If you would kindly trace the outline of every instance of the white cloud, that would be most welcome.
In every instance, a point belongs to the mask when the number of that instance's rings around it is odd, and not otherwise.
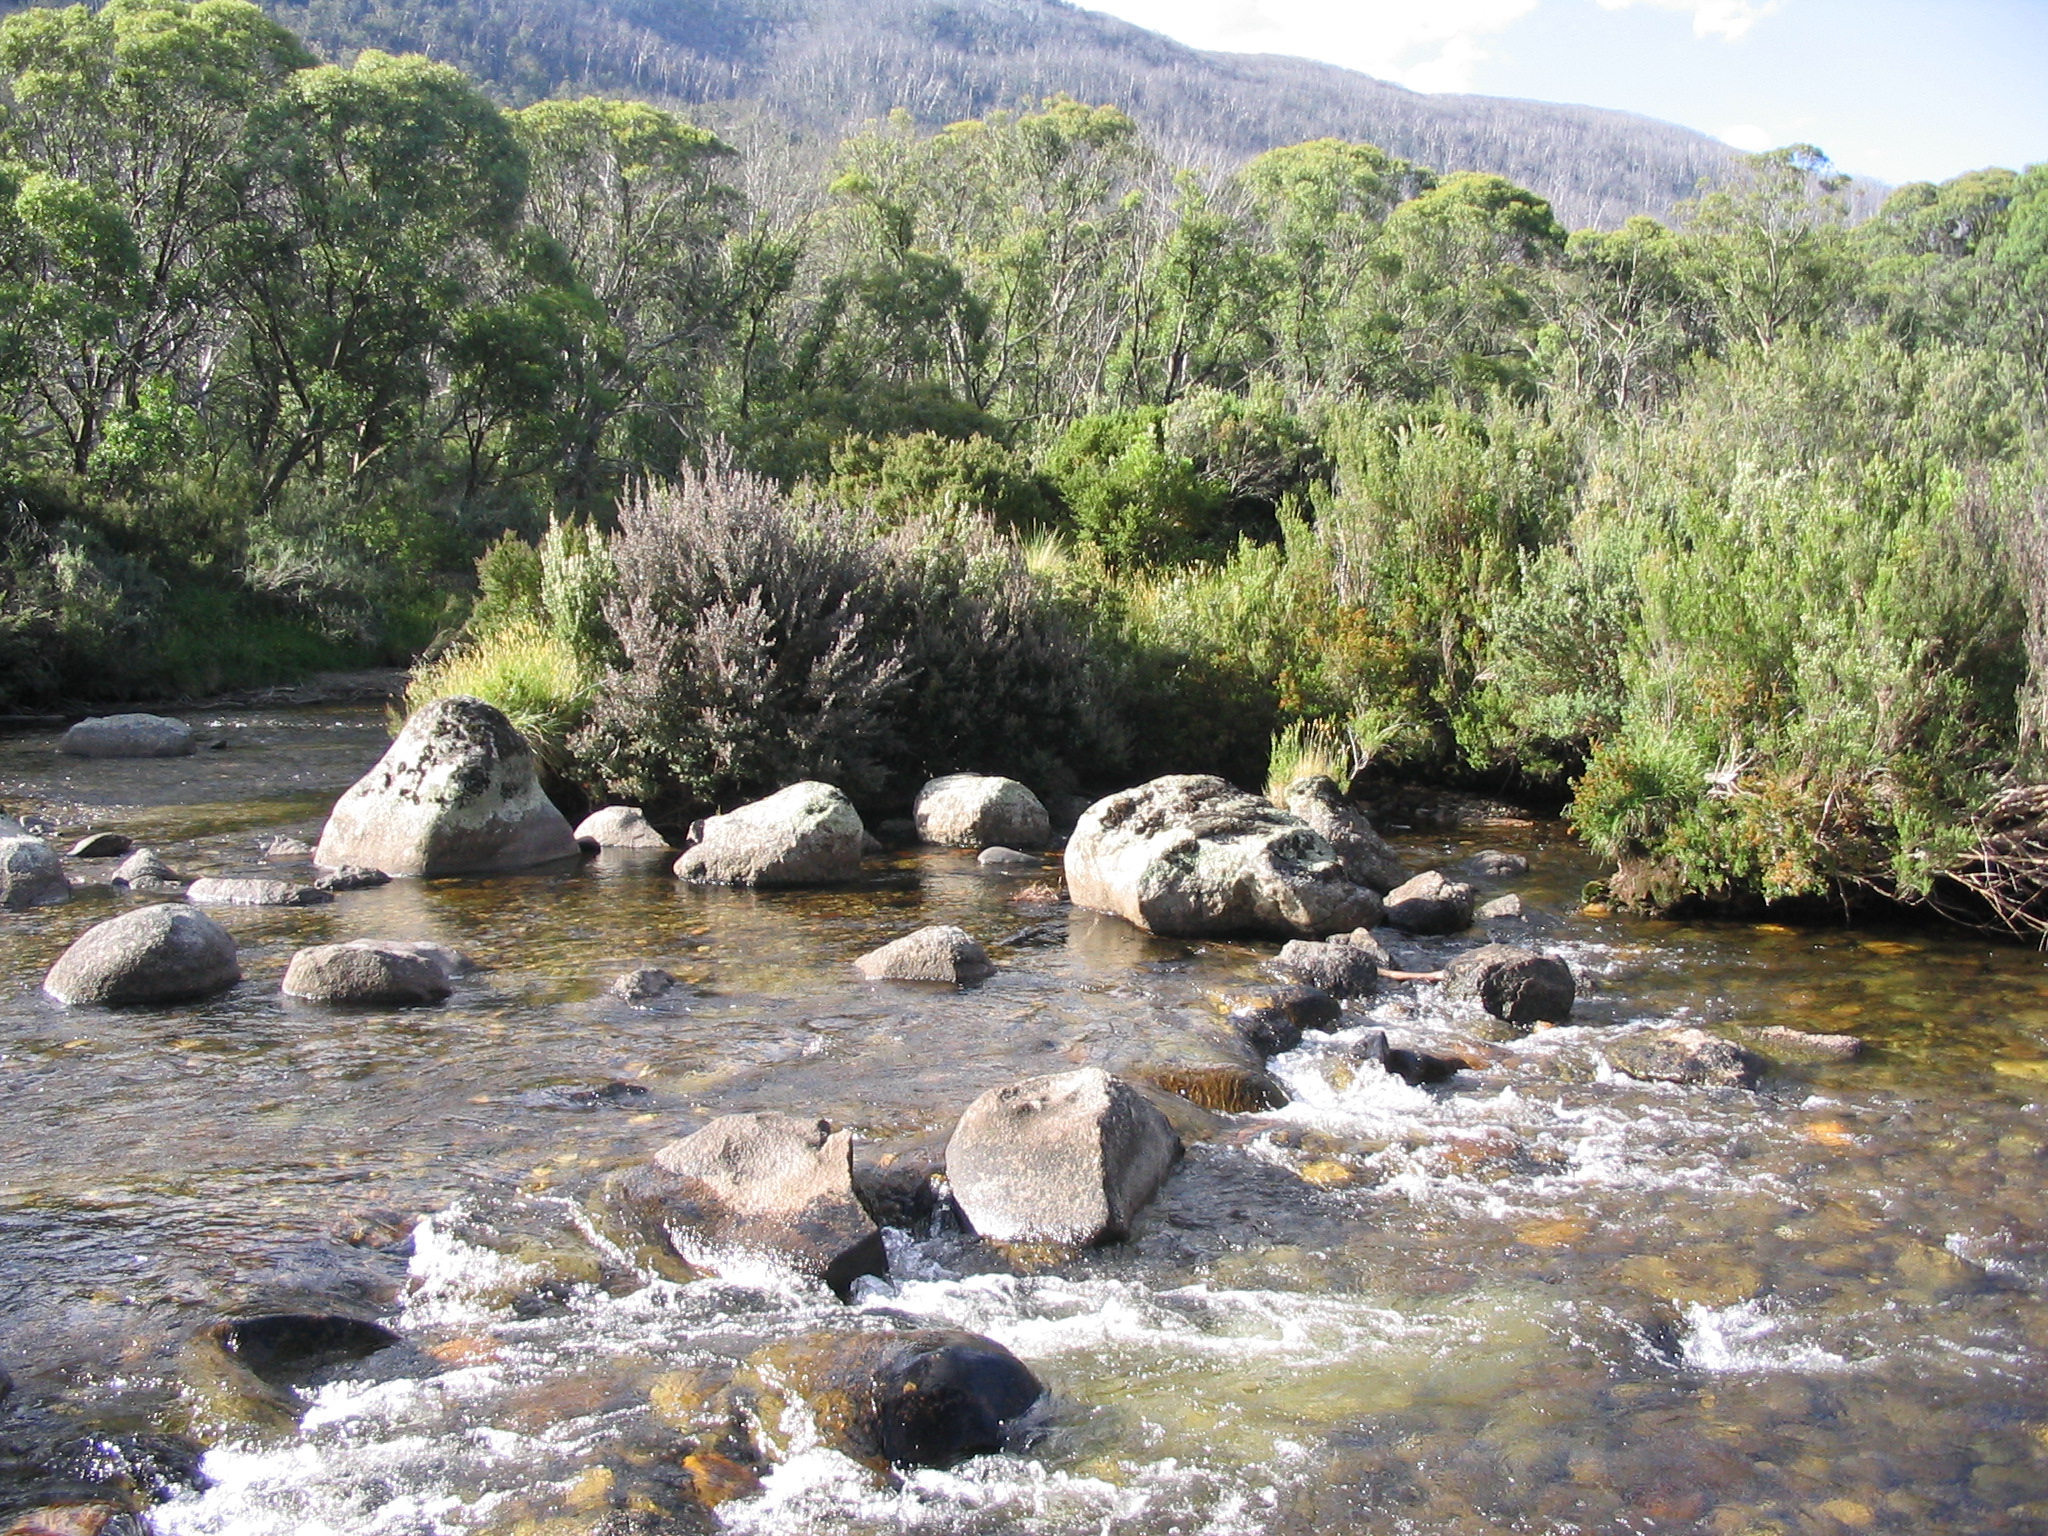
[[[1754,124],[1739,124],[1722,129],[1718,136],[1726,143],[1747,153],[1761,153],[1777,146],[1777,140],[1764,128]]]
[[[1693,30],[1698,37],[1719,36],[1730,41],[1740,40],[1751,30],[1757,21],[1779,9],[1779,0],[1598,0],[1602,7],[1609,10],[1621,10],[1645,3],[1667,10],[1690,14],[1693,19]]]
[[[1324,60],[1429,92],[1470,89],[1477,67],[1488,57],[1486,41],[1534,11],[1541,0],[1327,0],[1081,0],[1085,4],[1201,48],[1294,55]]]

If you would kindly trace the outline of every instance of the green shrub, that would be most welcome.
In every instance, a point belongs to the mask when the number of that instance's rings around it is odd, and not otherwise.
[[[559,775],[569,770],[568,739],[587,719],[598,685],[597,672],[569,640],[528,619],[512,620],[418,668],[409,682],[404,703],[409,714],[438,698],[459,695],[478,697],[502,710],[533,749],[547,772]]]
[[[1163,411],[1147,408],[1083,418],[1070,427],[1048,452],[1042,466],[1066,503],[1076,535],[1100,550],[1109,563],[1122,567],[1161,565],[1226,554],[1235,535],[1229,524],[1230,486],[1201,472],[1190,458],[1166,448]]]
[[[891,528],[916,519],[948,521],[990,518],[1004,528],[1023,530],[1047,526],[1059,517],[1055,496],[1044,478],[1032,472],[1023,458],[999,442],[980,435],[960,439],[926,432],[889,437],[854,434],[840,440],[831,450],[831,473],[821,492],[827,504],[865,508]]]

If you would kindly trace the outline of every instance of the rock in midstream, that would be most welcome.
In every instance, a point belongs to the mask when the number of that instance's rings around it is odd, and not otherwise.
[[[13,1514],[0,1536],[149,1536],[150,1529],[140,1516],[114,1503],[95,1500],[43,1506]]]
[[[65,1004],[120,1005],[188,1001],[212,996],[233,987],[241,978],[234,939],[206,914],[180,904],[158,904],[134,910],[91,927],[64,952],[45,977],[44,990]]]
[[[1379,966],[1371,954],[1359,944],[1295,940],[1287,943],[1268,967],[1272,972],[1341,998],[1365,996],[1378,990]]]
[[[1523,900],[1519,894],[1510,893],[1485,902],[1475,910],[1475,919],[1482,922],[1509,921],[1523,920],[1526,916]]]
[[[1444,966],[1444,994],[1451,999],[1477,1001],[1489,1014],[1525,1028],[1538,1023],[1560,1023],[1568,1018],[1576,999],[1576,980],[1565,961],[1512,945],[1490,944],[1455,957]]]
[[[397,945],[367,939],[302,949],[294,954],[283,979],[282,990],[286,996],[327,1003],[384,1006],[425,1006],[445,1000],[452,991],[452,978],[438,961]]]
[[[770,1112],[720,1116],[690,1136],[666,1144],[646,1164],[608,1179],[602,1196],[615,1212],[635,1222],[649,1240],[664,1240],[684,1261],[716,1268],[722,1251],[768,1255],[822,1281],[843,1298],[860,1275],[886,1276],[887,1261],[881,1233],[856,1196],[851,1175],[851,1132]]]
[[[948,1467],[970,1457],[1002,1450],[1007,1426],[1027,1413],[1045,1391],[1033,1373],[1003,1345],[979,1335],[950,1328],[816,1333],[772,1343],[751,1357],[734,1390],[747,1398],[748,1417],[763,1426],[780,1426],[792,1397],[799,1399],[826,1445],[878,1472],[893,1466]]]
[[[1749,1029],[1744,1032],[1775,1059],[1793,1064],[1818,1064],[1854,1060],[1862,1054],[1865,1042],[1853,1035],[1806,1032],[1783,1026],[1764,1026]]]
[[[341,1314],[277,1313],[220,1321],[197,1329],[180,1352],[179,1370],[198,1428],[212,1437],[290,1434],[307,1405],[297,1390],[317,1384],[323,1372],[364,1359],[400,1344],[400,1337],[377,1323]]]
[[[1383,895],[1403,883],[1410,875],[1398,853],[1378,833],[1364,813],[1349,802],[1331,779],[1322,774],[1295,780],[1284,792],[1287,809],[1310,825],[1332,845],[1351,879]],[[1366,926],[1377,925],[1377,917],[1365,920]]]
[[[995,972],[983,946],[958,926],[935,925],[920,929],[858,958],[854,963],[865,979],[962,984],[984,979]]]
[[[1051,824],[1046,808],[1029,788],[1012,778],[961,772],[931,780],[920,789],[913,804],[913,821],[920,841],[941,846],[983,849],[997,844],[1020,850],[1044,848],[1051,839]]]
[[[1284,1053],[1299,1045],[1305,1030],[1330,1031],[1341,1027],[1343,1015],[1341,1003],[1331,994],[1311,985],[1273,987],[1226,994],[1219,999],[1233,1028],[1263,1057]]]
[[[196,905],[263,906],[300,907],[331,902],[334,894],[316,887],[266,879],[231,877],[207,877],[193,881],[186,891],[186,899]]]
[[[1181,1142],[1164,1115],[1132,1086],[1095,1067],[1034,1078],[987,1091],[968,1106],[952,1133],[946,1152],[946,1173],[956,1201],[973,1230],[990,1240],[1087,1246],[1128,1237],[1133,1219],[1152,1198],[1182,1153]]]
[[[580,841],[591,841],[604,848],[665,849],[671,846],[665,837],[649,823],[640,808],[631,806],[607,806],[591,813],[576,826],[573,835]]]
[[[90,758],[150,758],[190,755],[195,745],[192,730],[182,721],[143,712],[85,719],[72,726],[58,744],[58,752]]]
[[[1330,844],[1299,818],[1210,775],[1166,776],[1099,801],[1083,815],[1066,849],[1064,871],[1075,904],[1113,914],[1155,933],[1186,936],[1231,935],[1316,938],[1378,920],[1379,896],[1349,879]]]
[[[93,860],[122,857],[130,852],[134,846],[132,839],[123,834],[110,832],[97,832],[87,836],[74,845],[68,856],[74,859]]]
[[[837,883],[857,877],[863,852],[864,828],[856,809],[843,793],[829,784],[806,780],[729,813],[704,819],[700,839],[678,859],[673,870],[680,879],[701,884],[774,887]]]
[[[676,978],[664,969],[653,967],[641,967],[618,976],[611,985],[611,993],[628,1002],[638,1003],[652,1000],[665,994],[675,986]]]
[[[981,849],[976,861],[984,867],[1015,870],[1037,869],[1043,867],[1044,860],[1037,854],[1002,846],[992,846]]]
[[[63,904],[71,898],[71,888],[60,857],[45,841],[32,836],[0,837],[0,909],[23,910],[31,907]]]
[[[1128,1041],[1108,1051],[1098,1064],[1110,1072],[1219,1114],[1246,1114],[1282,1108],[1290,1101],[1285,1089],[1266,1069],[1265,1058],[1274,1052],[1265,1048],[1233,1018],[1222,1020],[1200,1014],[1164,1013]]]
[[[1694,1085],[1754,1088],[1766,1065],[1759,1056],[1731,1042],[1694,1027],[1631,1036],[1611,1041],[1604,1048],[1606,1058],[1613,1068],[1639,1080]]]
[[[1474,877],[1482,879],[1504,879],[1527,873],[1530,863],[1525,855],[1489,849],[1479,851],[1461,862],[1460,868]]]
[[[313,860],[322,868],[363,867],[405,878],[501,872],[581,856],[568,823],[541,790],[531,749],[503,713],[483,700],[461,695],[435,700],[414,713],[379,763],[339,798],[322,832]]]
[[[142,847],[134,850],[117,866],[109,877],[111,884],[132,889],[161,889],[174,885],[182,889],[183,877],[152,848]]]
[[[1471,926],[1474,910],[1474,893],[1470,885],[1449,879],[1439,871],[1426,871],[1386,894],[1385,921],[1390,925],[1412,934],[1427,936],[1457,933]]]

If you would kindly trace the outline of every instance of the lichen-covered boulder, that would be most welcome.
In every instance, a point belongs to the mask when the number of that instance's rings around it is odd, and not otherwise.
[[[1045,848],[1051,837],[1050,817],[1044,805],[1030,789],[1014,779],[963,772],[931,780],[922,787],[913,804],[913,819],[920,841],[943,846],[981,849],[996,845],[1022,850]]]
[[[1766,1065],[1762,1058],[1734,1043],[1694,1027],[1634,1035],[1615,1040],[1604,1047],[1607,1060],[1614,1069],[1640,1080],[1702,1086],[1754,1088]]]
[[[574,835],[579,842],[593,842],[602,848],[648,849],[661,850],[671,846],[665,837],[650,824],[640,808],[628,806],[608,806],[593,812],[575,827]]]
[[[265,906],[297,907],[329,903],[334,899],[331,892],[317,887],[259,878],[225,877],[207,877],[193,881],[186,891],[187,900],[197,905]]]
[[[1150,1201],[1181,1154],[1181,1141],[1161,1111],[1128,1084],[1096,1067],[1029,1079],[984,1093],[964,1111],[947,1145],[946,1171],[956,1202],[977,1234],[995,1241],[1093,1245],[1126,1237],[1137,1214]]]
[[[241,977],[234,938],[204,913],[179,904],[159,904],[134,910],[93,926],[70,946],[47,973],[43,990],[65,1004],[119,1005],[179,1002],[209,997],[232,987]]]
[[[1385,901],[1385,922],[1414,935],[1443,935],[1461,932],[1471,926],[1474,910],[1474,893],[1471,885],[1451,880],[1438,871],[1428,871],[1407,881],[1387,894]]]
[[[1541,1022],[1560,1023],[1569,1017],[1576,998],[1576,981],[1566,962],[1518,946],[1491,944],[1455,957],[1444,967],[1445,996],[1479,1002],[1488,1013],[1514,1024],[1528,1026]]]
[[[70,899],[71,889],[61,859],[54,849],[38,837],[24,836],[0,837],[0,908],[19,910],[37,906],[62,904]]]
[[[1167,935],[1261,935],[1314,938],[1378,921],[1379,897],[1349,878],[1330,844],[1299,818],[1212,776],[1166,776],[1099,801],[1082,816],[1065,851],[1065,873],[1075,904],[1116,915],[1152,932]]]
[[[857,1198],[851,1177],[851,1132],[774,1113],[720,1116],[693,1134],[665,1145],[646,1164],[613,1179],[605,1195],[613,1209],[654,1227],[686,1262],[716,1271],[727,1255],[768,1256],[821,1280],[843,1297],[860,1276],[887,1274],[887,1258],[880,1231]]]
[[[346,943],[308,947],[295,952],[283,979],[282,990],[286,996],[325,1003],[399,1007],[429,1005],[446,999],[453,989],[448,972],[432,958],[403,947],[372,940],[359,940]]]
[[[833,785],[807,780],[703,823],[701,837],[674,865],[676,876],[692,883],[762,887],[797,886],[842,882],[858,876],[866,831],[851,801]]]
[[[983,946],[963,930],[951,925],[933,925],[916,931],[860,957],[854,963],[866,979],[960,984],[987,978],[994,969]]]
[[[84,719],[71,727],[60,741],[58,752],[91,758],[151,758],[190,755],[195,745],[191,727],[178,720],[142,712]]]
[[[580,855],[567,820],[542,793],[530,748],[501,710],[477,698],[454,695],[428,704],[413,715],[379,763],[340,798],[326,824],[313,858],[321,868],[361,867],[397,876],[430,877],[508,871]]]
[[[1325,775],[1313,775],[1294,781],[1285,791],[1286,808],[1308,824],[1331,844],[1351,879],[1383,895],[1408,879],[1408,871],[1399,854],[1383,839],[1366,816],[1346,799],[1333,781]],[[1376,926],[1376,918],[1363,925]]]

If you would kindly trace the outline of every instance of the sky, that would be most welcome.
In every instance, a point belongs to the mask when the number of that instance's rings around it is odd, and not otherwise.
[[[1088,9],[1104,11],[1205,49],[1299,55],[1345,66],[1425,92],[1464,91],[1618,108],[1694,127],[1752,152],[1795,142],[1816,143],[1843,170],[1892,182],[1942,180],[1979,167],[2048,162],[2048,0],[1079,0]]]

